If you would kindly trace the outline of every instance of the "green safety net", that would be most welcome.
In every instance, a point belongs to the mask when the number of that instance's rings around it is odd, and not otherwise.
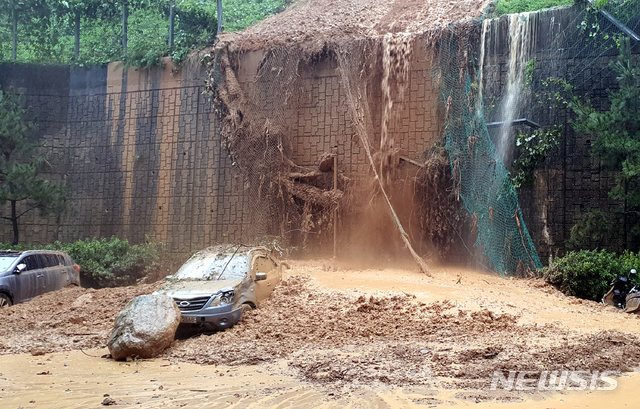
[[[476,109],[477,87],[472,86],[471,73],[474,69],[473,56],[466,50],[472,50],[472,39],[477,37],[479,28],[477,23],[453,26],[444,31],[437,45],[437,75],[440,80],[440,92],[445,112],[443,137],[450,158],[455,194],[464,204],[472,219],[472,230],[477,232],[476,247],[481,245],[494,270],[504,275],[531,275],[542,266],[535,247],[524,222],[516,191],[511,181],[510,175],[492,142],[481,110]]]

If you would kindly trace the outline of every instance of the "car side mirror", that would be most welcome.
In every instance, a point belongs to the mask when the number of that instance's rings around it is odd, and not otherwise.
[[[27,267],[26,264],[22,263],[21,263],[16,266],[15,272],[19,274],[19,273],[23,272],[26,268]]]
[[[266,280],[267,278],[267,273],[261,272],[257,272],[255,276],[255,281],[259,281]]]

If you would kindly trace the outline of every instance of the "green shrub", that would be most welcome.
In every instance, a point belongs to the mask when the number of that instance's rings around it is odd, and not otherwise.
[[[495,11],[498,16],[505,14],[519,13],[524,12],[533,11],[561,6],[569,6],[574,4],[574,0],[499,0],[496,6]]]
[[[126,240],[122,240],[114,237],[109,240],[105,239],[94,239],[66,244],[57,242],[47,248],[65,250],[79,266],[84,277],[88,277],[101,287],[109,287],[125,285],[131,285],[144,276],[146,270],[155,264],[160,258],[162,245],[158,243],[139,245],[132,245]]]
[[[583,250],[575,252],[570,252],[543,270],[543,275],[546,281],[556,286],[565,294],[595,301],[599,301],[609,289],[611,281],[618,276],[627,274],[630,269],[640,267],[640,256],[631,252],[625,252],[622,256],[602,250]]]
[[[81,268],[81,280],[85,286],[110,287],[134,284],[138,280],[146,275],[149,270],[156,269],[164,255],[164,245],[160,243],[153,243],[138,245],[132,245],[126,240],[122,240],[114,237],[109,240],[105,239],[90,239],[69,243],[62,243],[58,241],[52,244],[44,246],[12,246],[0,243],[0,249],[5,250],[10,249],[22,251],[30,249],[64,250]]]
[[[586,213],[571,227],[569,240],[564,244],[570,249],[591,249],[604,247],[607,243],[611,243],[619,233],[619,223],[614,213],[593,210]]]

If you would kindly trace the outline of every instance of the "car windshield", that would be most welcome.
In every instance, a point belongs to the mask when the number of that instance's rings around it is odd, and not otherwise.
[[[218,280],[225,280],[241,278],[245,278],[249,268],[249,262],[247,254],[238,254],[234,255],[221,253],[223,254],[215,254],[197,255],[188,260],[179,270],[175,275],[175,279]]]
[[[19,255],[1,255],[0,258],[0,271],[4,271],[7,270],[16,259]]]

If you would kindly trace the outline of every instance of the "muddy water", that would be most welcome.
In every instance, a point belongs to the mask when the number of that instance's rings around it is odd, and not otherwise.
[[[198,365],[159,359],[134,362],[117,362],[99,357],[107,353],[106,349],[93,349],[88,351],[55,352],[40,356],[25,354],[0,356],[0,408],[99,408],[106,397],[114,399],[119,406],[203,408],[207,407],[242,408],[280,407],[369,408],[457,407],[492,408],[634,408],[640,406],[640,374],[634,373],[618,378],[618,388],[613,391],[584,391],[532,393],[446,389],[436,390],[419,386],[396,388],[381,384],[366,384],[354,383],[339,387],[307,383],[292,374],[285,361],[249,366]],[[293,262],[287,275],[310,274],[323,286],[339,290],[356,288],[370,293],[387,292],[406,292],[416,295],[416,300],[428,302],[450,300],[467,309],[488,308],[517,315],[521,322],[550,323],[588,333],[604,329],[619,329],[640,334],[640,320],[597,304],[569,298],[540,283],[521,280],[506,280],[491,274],[452,268],[433,268],[431,278],[410,269],[356,269],[320,261],[305,262]]]
[[[211,408],[258,408],[267,407],[290,408],[310,407],[337,408],[345,407],[364,408],[462,407],[493,408],[635,408],[640,400],[640,376],[636,373],[619,378],[617,390],[517,395],[495,395],[499,399],[517,400],[517,402],[492,401],[476,403],[474,392],[459,390],[433,390],[418,387],[398,388],[367,386],[337,390],[332,390],[301,383],[290,377],[268,374],[276,371],[277,367],[254,366],[244,367],[205,366],[184,363],[174,364],[162,359],[125,363],[99,358],[106,350],[93,349],[85,352],[75,351],[36,357],[29,355],[12,355],[0,357],[0,408],[100,408],[104,398],[111,398],[120,406],[132,406],[154,408]]]
[[[418,272],[416,268],[392,269],[356,269],[324,262],[311,261],[298,263],[287,273],[291,275],[306,273],[311,275],[324,286],[339,290],[356,289],[367,291],[407,292],[416,295],[418,301],[431,302],[448,300],[456,302],[461,308],[472,309],[486,308],[496,312],[506,312],[520,317],[520,323],[555,323],[561,326],[589,333],[604,330],[611,329],[640,334],[640,315],[625,314],[613,307],[604,306],[598,303],[566,296],[542,281],[530,280],[506,279],[494,273],[488,273],[457,267],[432,267],[430,277]]]

